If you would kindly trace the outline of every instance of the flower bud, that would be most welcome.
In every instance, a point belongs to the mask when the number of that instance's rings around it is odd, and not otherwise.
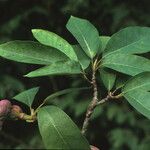
[[[5,99],[3,100],[1,100],[0,103],[0,129],[1,131],[2,127],[4,121],[10,112],[11,108],[11,106],[12,106],[10,101]]]
[[[20,116],[23,112],[20,106],[16,105],[13,105],[10,113],[10,117],[13,119],[17,119],[21,117]]]
[[[0,118],[5,117],[7,116],[11,109],[11,105],[12,106],[10,101],[5,99],[6,100],[1,100],[0,103]]]
[[[96,147],[91,145],[91,147],[90,145],[91,150],[100,150],[100,149]]]

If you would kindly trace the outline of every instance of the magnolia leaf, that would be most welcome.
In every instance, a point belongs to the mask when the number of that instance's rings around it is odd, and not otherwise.
[[[35,77],[44,76],[55,75],[59,75],[74,74],[79,74],[81,73],[81,69],[79,64],[75,62],[68,61],[66,62],[60,62],[54,63],[50,65],[46,66],[31,72],[24,76],[29,77]]]
[[[119,53],[120,54],[115,53],[117,54],[107,55],[107,56],[102,58],[101,68],[102,67],[107,67],[109,68],[125,74],[133,76],[142,72],[149,71],[150,71],[150,60],[143,57],[134,55],[121,54]]]
[[[116,78],[116,74],[115,74],[109,70],[109,71],[105,69],[106,70],[102,69],[99,69],[101,79],[102,79],[104,85],[107,89],[109,91],[112,89],[115,83]]]
[[[53,48],[46,46],[43,45],[39,43],[31,41],[12,41],[0,45],[0,56],[1,56],[8,59],[15,61],[24,63],[37,64],[48,65],[55,62],[59,61],[68,60],[68,57],[67,57],[61,52]]]
[[[73,45],[74,51],[76,52],[78,59],[79,62],[83,70],[84,70],[88,67],[90,63],[90,59],[89,58],[85,53],[80,46],[81,45]]]
[[[110,39],[110,37],[108,36],[100,36],[100,39],[102,44],[101,51],[103,52],[105,49],[107,44]]]
[[[122,93],[123,95],[134,108],[138,111],[145,116],[150,119],[150,100],[149,102],[150,94],[150,72],[143,72],[133,77],[129,80],[126,83],[122,89]]]
[[[76,39],[80,45],[87,55],[91,58],[93,58],[101,48],[101,43],[99,39],[99,34],[97,30],[88,20],[82,19],[75,17],[71,16],[66,26],[67,28],[72,34]]]
[[[32,88],[28,90],[24,91],[20,93],[14,97],[12,98],[14,99],[25,104],[30,107],[31,107],[33,102],[36,95],[39,90],[39,87],[34,87],[36,88]]]
[[[112,36],[107,45],[105,50],[103,54],[103,57],[106,57],[108,55],[117,53],[126,54],[138,54],[143,53],[150,52],[150,28],[148,27],[139,27],[135,26],[137,27],[128,27],[121,30],[113,35]]]
[[[33,29],[32,32],[34,37],[41,43],[45,45],[53,47],[59,50],[67,56],[72,60],[77,61],[77,57],[74,51],[74,50],[70,44],[64,39],[56,34],[45,30],[39,29]]]
[[[41,108],[38,113],[38,123],[40,132],[44,143],[46,148],[49,149],[63,149],[68,150],[75,149],[90,150],[90,147],[87,141],[78,128],[73,122],[67,114],[56,106],[48,106]]]

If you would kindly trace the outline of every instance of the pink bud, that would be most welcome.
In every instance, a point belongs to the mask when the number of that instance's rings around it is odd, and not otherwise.
[[[8,115],[9,111],[10,113],[11,107],[12,106],[10,101],[5,99],[6,100],[1,100],[0,103],[0,117],[6,117],[4,116]]]
[[[100,149],[96,147],[91,145],[91,147],[90,145],[91,150],[100,150]]]

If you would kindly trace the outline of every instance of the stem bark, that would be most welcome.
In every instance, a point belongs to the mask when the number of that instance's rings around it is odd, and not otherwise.
[[[89,105],[87,110],[85,119],[83,123],[82,131],[81,131],[84,136],[86,132],[89,125],[90,120],[91,116],[94,111],[95,107],[96,108],[98,101],[98,92],[97,88],[96,77],[95,78],[96,71],[93,71],[92,78],[92,82],[91,82],[93,86],[93,98],[90,104]]]

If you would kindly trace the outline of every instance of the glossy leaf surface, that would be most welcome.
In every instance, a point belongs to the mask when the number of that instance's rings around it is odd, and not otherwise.
[[[68,56],[67,58],[62,52],[60,52],[56,49],[46,46],[43,45],[39,43],[31,41],[11,41],[0,45],[0,56],[11,60],[24,63],[35,64],[39,64],[46,65],[59,61],[68,60]]]
[[[23,103],[30,107],[31,107],[32,104],[36,95],[39,90],[39,87],[35,87],[35,88],[30,89],[22,92],[17,95],[14,97],[12,98]]]
[[[81,46],[82,48],[85,52],[90,58],[93,58],[101,48],[101,44],[99,38],[99,34],[97,30],[88,20],[82,19],[75,17],[71,16],[66,26],[67,28],[72,34],[76,39]]]
[[[31,72],[24,76],[29,77],[35,77],[44,76],[55,75],[59,75],[74,74],[79,74],[81,73],[81,69],[79,64],[75,62],[68,61],[66,62],[60,62],[54,63],[50,65],[43,67]]]
[[[150,52],[150,28],[148,27],[139,27],[135,26],[137,27],[128,27],[121,30],[113,35],[112,36],[108,43],[104,52],[103,56],[105,56],[116,53],[127,54],[138,54],[143,53]]]
[[[40,29],[33,29],[32,32],[34,37],[41,43],[45,45],[50,46],[57,49],[58,50],[59,50],[67,56],[72,60],[77,61],[77,57],[71,45],[64,39],[56,34],[52,32]]]
[[[132,106],[145,116],[150,119],[150,100],[149,102],[150,94],[150,72],[145,72],[140,74],[139,74],[131,78],[124,86],[122,90],[122,93],[123,95],[128,101]]]
[[[122,73],[133,76],[142,72],[149,71],[150,71],[150,60],[143,57],[134,55],[120,54],[111,54],[113,55],[109,55],[103,58],[102,57],[102,62],[101,67],[107,67],[115,70]]]
[[[46,148],[49,149],[64,149],[68,150],[75,149],[90,150],[90,147],[87,141],[81,133],[77,126],[76,126],[67,114],[57,107],[55,106],[47,106],[42,108],[41,108],[38,113],[38,123],[41,135]]]

